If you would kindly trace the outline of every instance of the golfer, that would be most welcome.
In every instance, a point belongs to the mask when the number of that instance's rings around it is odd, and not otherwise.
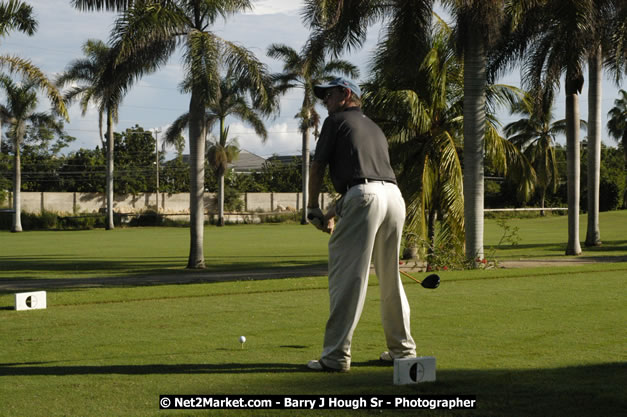
[[[322,354],[319,360],[309,360],[308,368],[320,371],[347,372],[351,365],[351,340],[362,311],[366,295],[371,260],[373,260],[380,285],[382,321],[388,350],[381,354],[380,359],[391,362],[396,358],[416,357],[415,344],[410,331],[410,308],[399,276],[399,250],[405,215],[405,205],[390,164],[387,141],[381,129],[361,111],[360,88],[345,78],[338,78],[326,84],[313,87],[315,95],[323,101],[329,115],[324,122],[311,167],[309,186],[308,216],[316,227],[331,234],[329,245],[329,280],[330,314],[326,327]],[[323,177],[328,164],[334,189],[342,196],[325,215],[318,204]],[[339,219],[335,226],[334,217]]]

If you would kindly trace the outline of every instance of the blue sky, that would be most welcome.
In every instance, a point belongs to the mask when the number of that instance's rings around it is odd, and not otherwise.
[[[26,0],[33,8],[40,27],[32,38],[14,32],[0,41],[0,53],[15,55],[29,59],[50,77],[62,72],[69,62],[83,56],[81,47],[88,38],[99,39],[106,41],[116,14],[103,12],[78,12],[69,5],[69,0]],[[303,2],[291,0],[253,0],[254,8],[252,12],[231,17],[226,23],[220,21],[214,28],[214,32],[225,39],[236,42],[252,50],[273,71],[281,71],[281,64],[265,56],[267,48],[271,43],[284,43],[299,51],[306,40],[308,34],[300,19],[300,8]],[[119,112],[118,131],[137,124],[147,129],[166,129],[169,124],[188,109],[189,96],[180,92],[178,86],[183,77],[180,55],[174,55],[167,64],[155,74],[143,78],[125,98]],[[296,89],[282,98],[280,114],[265,123],[270,136],[265,144],[250,129],[235,121],[231,121],[230,135],[237,137],[240,147],[261,156],[299,154],[301,146],[301,139],[294,117],[301,102],[300,92]],[[70,110],[70,122],[66,126],[67,133],[77,138],[69,150],[84,148],[93,148],[99,144],[97,112],[91,108],[84,117],[76,104]],[[374,27],[363,49],[343,58],[351,60],[360,67],[363,80],[367,78],[368,60],[377,41],[378,29]],[[615,146],[615,142],[607,137],[605,127],[607,114],[617,96],[618,87],[606,80],[603,85],[603,137],[606,144]],[[587,119],[587,86],[584,87],[580,103],[581,119]],[[556,117],[564,118],[564,96],[560,95],[556,102]],[[501,82],[519,86],[519,78],[516,72],[504,77]],[[504,124],[514,120],[505,110],[499,119]],[[320,107],[321,114],[325,115],[326,111]],[[311,148],[316,147],[312,139]]]

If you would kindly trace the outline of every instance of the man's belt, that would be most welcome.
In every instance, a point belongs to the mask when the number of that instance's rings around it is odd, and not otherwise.
[[[366,184],[370,182],[383,182],[396,184],[396,182],[391,180],[379,179],[361,178],[357,178],[359,179],[353,179],[348,183],[347,190],[353,187],[353,186],[362,184]]]

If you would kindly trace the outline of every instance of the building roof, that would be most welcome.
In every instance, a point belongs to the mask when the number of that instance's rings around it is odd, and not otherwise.
[[[236,172],[251,172],[261,170],[266,160],[266,159],[243,149],[240,150],[238,158],[230,164],[229,163],[229,168],[233,169]]]
[[[261,170],[266,160],[266,159],[243,149],[239,153],[238,158],[230,164],[229,163],[229,168],[234,170],[236,172],[250,172],[257,171]],[[189,154],[183,154],[183,162],[189,165],[190,158]]]

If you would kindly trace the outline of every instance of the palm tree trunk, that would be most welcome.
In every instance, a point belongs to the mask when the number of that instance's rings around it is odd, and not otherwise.
[[[302,213],[301,224],[304,225],[308,223],[306,210],[308,199],[309,168],[309,128],[305,128],[302,134]]]
[[[545,212],[544,210],[545,206],[545,202],[546,188],[542,188],[541,193],[541,209],[540,214],[541,216],[545,216]]]
[[[220,117],[220,133],[219,144],[221,148],[221,152],[224,152],[224,156],[225,160],[220,162],[225,165],[218,168],[218,175],[219,179],[218,184],[218,221],[217,225],[221,227],[225,225],[224,214],[224,177],[228,164],[227,160],[226,151],[227,133],[225,129],[225,117]]]
[[[580,132],[579,99],[577,87],[573,87],[574,82],[568,82],[570,73],[566,73],[566,127],[567,149],[567,171],[568,193],[568,239],[566,255],[581,255],[581,248],[579,238],[579,215],[580,193]]]
[[[114,143],[113,122],[113,118],[110,110],[107,110],[107,154],[106,193],[107,217],[106,230],[113,230],[114,228],[113,214],[114,194]]]
[[[204,104],[197,92],[193,91],[190,101],[189,116],[190,166],[190,251],[187,268],[198,269],[205,269],[204,254],[204,174],[205,146],[204,123],[203,116],[204,108]]]
[[[624,171],[626,175],[626,182],[625,182],[627,185],[627,129],[625,129],[622,140],[624,155],[625,171]],[[627,210],[627,186],[626,186],[624,191],[623,200],[623,208]]]
[[[587,233],[585,242],[585,246],[601,246],[599,219],[600,175],[601,153],[601,108],[602,88],[601,84],[602,72],[602,50],[600,45],[598,49],[589,60],[589,72],[588,113],[589,117],[588,124],[589,128],[588,133],[588,168],[587,182],[588,210],[588,216]]]
[[[484,136],[486,120],[485,115],[486,59],[482,36],[470,30],[471,35],[466,40],[464,56],[464,99],[463,103],[464,129],[464,171],[463,181],[464,203],[466,258],[474,260],[483,259],[484,255],[483,244],[484,211]]]
[[[224,215],[224,199],[225,201],[224,194],[225,190],[224,189],[224,179],[225,175],[223,170],[219,173],[218,192],[218,205],[219,211],[218,226],[224,226],[225,222]]]
[[[427,222],[427,239],[428,243],[427,258],[427,264],[428,266],[432,264],[434,260],[436,242],[435,241],[435,229],[437,217],[437,210],[435,209],[436,205],[434,201],[433,208],[429,210]]]
[[[22,232],[21,215],[21,166],[20,147],[21,139],[18,139],[15,144],[14,169],[14,179],[13,202],[13,222],[11,232]]]

